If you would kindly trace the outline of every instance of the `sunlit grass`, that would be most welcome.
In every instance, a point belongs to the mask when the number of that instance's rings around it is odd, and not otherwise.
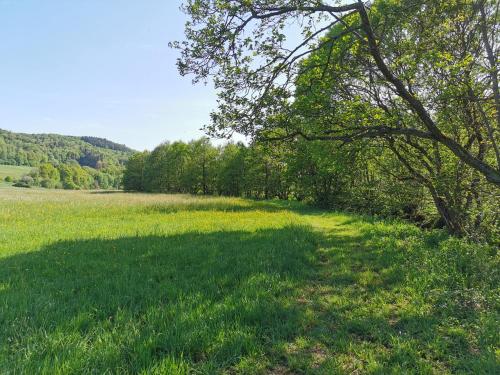
[[[413,226],[309,209],[296,203],[258,202],[236,198],[213,198],[185,196],[13,189],[0,189],[0,373],[180,373],[319,373],[324,374],[347,373],[498,373],[498,257],[491,249],[467,246],[440,233],[425,234]]]
[[[14,179],[18,179],[22,177],[23,175],[28,174],[33,168],[31,167],[23,166],[1,165],[0,163],[0,188],[5,187],[12,185],[12,183],[8,183],[3,180],[8,176]]]

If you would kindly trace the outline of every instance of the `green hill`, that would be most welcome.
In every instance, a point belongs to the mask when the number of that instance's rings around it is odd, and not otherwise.
[[[23,166],[1,165],[0,166],[0,183],[8,176],[13,178],[14,179],[18,179],[22,177],[24,175],[28,174],[32,169],[31,167]]]
[[[134,150],[122,144],[120,144],[110,141],[106,139],[102,138],[87,136],[83,136],[79,138],[88,143],[97,147],[102,148],[129,153],[131,153],[135,152]]]
[[[134,151],[126,146],[115,143],[105,139],[93,137],[88,137],[66,136],[54,134],[32,134],[16,133],[0,129],[0,164],[8,165],[27,166],[35,167],[43,163],[61,164],[76,161],[81,167],[85,166],[97,169],[114,169],[122,167]]]

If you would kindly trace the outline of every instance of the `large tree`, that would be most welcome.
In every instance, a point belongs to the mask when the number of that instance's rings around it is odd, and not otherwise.
[[[337,140],[348,142],[363,138],[389,140],[397,153],[401,140],[420,146],[420,141],[431,142],[434,148],[442,148],[496,186],[500,186],[500,154],[498,145],[500,125],[500,97],[498,79],[498,2],[485,0],[379,0],[370,5],[359,0],[351,3],[314,0],[186,0],[183,10],[191,17],[186,26],[186,41],[173,44],[182,51],[178,65],[181,74],[193,74],[195,82],[212,78],[219,93],[219,106],[208,129],[212,134],[227,135],[235,131],[252,136],[262,136],[272,139],[285,139],[300,136],[310,140]],[[316,82],[321,82],[324,75],[338,72],[339,76],[335,83],[338,95],[330,100],[327,113],[316,113],[323,118],[322,127],[306,128],[295,110],[297,80],[304,72],[303,59],[320,50],[327,51],[327,57],[306,69],[321,70]],[[355,74],[347,76],[337,67],[347,67]],[[362,107],[364,116],[358,115]]]
[[[331,46],[326,46],[312,53],[302,61],[292,104],[285,118],[293,124],[292,128],[306,134],[320,134],[325,132],[336,135],[350,136],[360,129],[367,135],[377,134],[368,144],[372,147],[387,148],[404,169],[392,167],[384,176],[418,184],[426,188],[444,224],[454,233],[476,233],[493,222],[497,216],[487,211],[494,204],[494,189],[486,185],[478,172],[453,155],[450,150],[434,139],[403,134],[379,133],[386,128],[412,129],[419,121],[401,98],[391,98],[383,81],[372,73],[375,68],[364,63],[370,59],[370,55],[360,47],[355,35],[346,35]],[[387,54],[392,54],[393,66],[413,91],[419,91],[419,97],[432,111],[436,125],[463,148],[480,160],[494,162],[496,145],[485,137],[490,121],[494,121],[492,110],[487,114],[485,104],[473,100],[484,88],[478,76],[482,70],[473,65],[470,51],[479,50],[482,42],[481,35],[471,33],[467,9],[452,3],[434,4],[433,11],[421,12],[418,8],[406,9],[407,20],[401,18],[401,4],[378,3],[377,13],[372,9],[373,23],[380,23],[379,19],[383,16],[386,29],[384,38]],[[444,16],[447,21],[440,30],[433,28]],[[384,153],[376,162],[386,164],[388,155]],[[343,27],[334,27],[329,33],[336,35]],[[418,40],[419,48],[406,40]],[[437,47],[433,50],[421,47],[430,45]],[[324,67],[329,60],[328,69]]]

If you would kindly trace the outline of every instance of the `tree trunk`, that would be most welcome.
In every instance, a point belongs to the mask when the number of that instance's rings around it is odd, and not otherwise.
[[[442,197],[440,197],[436,190],[432,186],[428,186],[437,210],[446,227],[451,234],[459,236],[463,235],[465,231],[464,230],[462,222],[458,216]]]

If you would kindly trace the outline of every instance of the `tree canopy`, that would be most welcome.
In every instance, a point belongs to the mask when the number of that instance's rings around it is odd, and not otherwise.
[[[362,138],[429,140],[438,144],[493,184],[500,186],[500,155],[498,147],[498,129],[500,125],[500,96],[498,84],[497,2],[481,0],[452,1],[414,0],[379,0],[367,5],[360,0],[345,4],[322,1],[242,0],[187,0],[183,8],[190,18],[186,25],[186,41],[172,43],[182,51],[178,66],[181,74],[193,74],[195,82],[212,78],[219,93],[219,109],[212,114],[212,122],[207,128],[212,134],[227,135],[235,131],[256,137],[281,138],[303,137],[307,139],[351,141]],[[304,127],[299,114],[294,113],[297,80],[307,70],[315,70],[320,84],[324,75],[335,74],[335,95],[327,103],[328,114],[321,128]],[[321,49],[328,57],[304,68],[303,60]],[[473,120],[449,114],[457,114],[456,107],[460,107],[459,113],[473,110]],[[302,38],[294,43],[288,38],[291,29],[299,31]],[[347,115],[351,121],[346,121],[346,100],[355,102]],[[360,117],[359,106],[367,109]]]
[[[332,194],[352,198],[352,193],[368,192],[353,182],[348,193],[340,185],[363,175],[364,181],[394,193],[393,187],[399,186],[399,193],[413,191],[415,197],[425,192],[424,198],[431,201],[446,227],[455,234],[477,233],[482,226],[499,228],[498,190],[500,186],[500,95],[498,81],[498,30],[498,2],[486,0],[377,0],[367,3],[360,0],[351,2],[258,0],[186,0],[183,7],[189,18],[185,28],[186,41],[172,43],[181,52],[178,67],[181,74],[194,76],[194,82],[213,80],[219,96],[218,106],[205,130],[211,135],[229,136],[234,132],[245,134],[258,142],[285,142],[296,152],[294,163],[288,158],[288,168],[310,165],[299,186],[316,186],[307,195],[332,199]],[[392,205],[390,195],[385,195],[383,204]],[[313,143],[307,147],[300,139]]]

